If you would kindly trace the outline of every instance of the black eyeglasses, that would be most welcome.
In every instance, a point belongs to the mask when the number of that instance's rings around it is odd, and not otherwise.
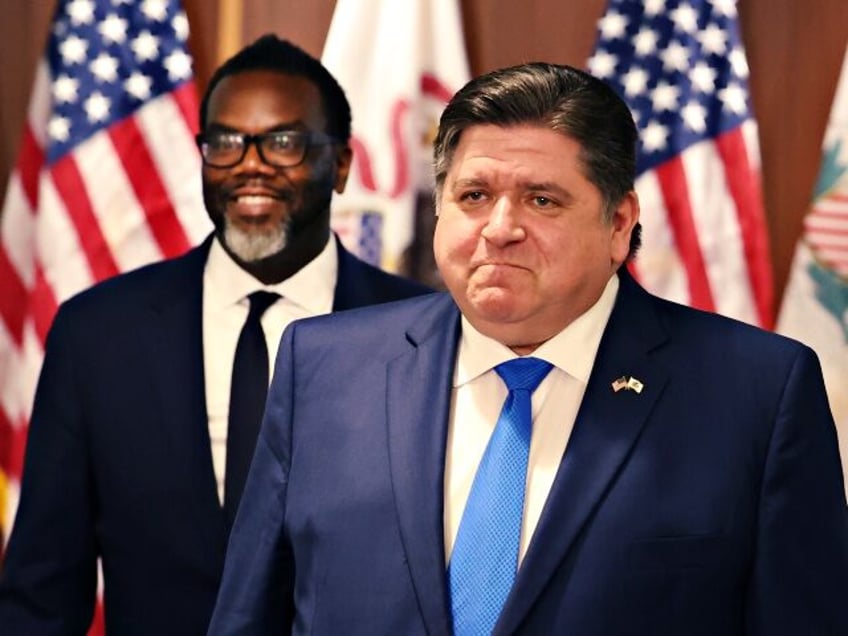
[[[203,162],[208,166],[218,168],[227,168],[235,166],[243,160],[250,145],[255,144],[260,158],[266,164],[277,167],[295,167],[303,162],[310,146],[339,143],[337,139],[322,133],[294,130],[275,131],[253,135],[237,132],[215,131],[198,134],[196,140]]]

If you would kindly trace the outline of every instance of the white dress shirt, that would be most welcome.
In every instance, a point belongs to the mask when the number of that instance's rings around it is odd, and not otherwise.
[[[532,395],[533,426],[528,463],[528,470],[519,555],[519,564],[524,557],[566,448],[591,371],[602,335],[611,313],[619,285],[617,276],[612,275],[597,303],[530,355],[548,361],[554,366]],[[508,347],[480,333],[463,317],[454,375],[446,457],[444,526],[446,561],[450,559],[460,522],[476,471],[508,393],[507,387],[494,370],[498,364],[517,357]]]
[[[275,285],[264,285],[237,265],[223,249],[217,239],[213,240],[205,267],[203,282],[203,345],[206,404],[213,462],[217,483],[219,499],[223,503],[228,417],[232,368],[238,339],[249,310],[248,295],[259,290],[275,292],[281,296],[263,315],[261,319],[269,354],[269,379],[273,374],[274,364],[282,333],[287,325],[297,319],[331,312],[338,271],[338,257],[333,235],[319,255],[288,279]]]

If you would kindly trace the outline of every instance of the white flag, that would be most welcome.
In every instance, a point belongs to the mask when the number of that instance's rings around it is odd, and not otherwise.
[[[343,87],[351,104],[354,162],[345,193],[333,201],[333,227],[347,247],[369,261],[395,271],[399,268],[403,254],[414,238],[416,197],[420,190],[431,191],[433,182],[431,167],[432,143],[440,114],[447,101],[470,78],[457,0],[338,0],[321,60]]]
[[[840,438],[840,447],[844,467],[848,476],[848,49],[846,54],[823,144],[822,163],[811,206],[804,220],[803,233],[797,246],[789,279],[778,320],[777,331],[802,341],[815,349],[822,363],[828,394]]]

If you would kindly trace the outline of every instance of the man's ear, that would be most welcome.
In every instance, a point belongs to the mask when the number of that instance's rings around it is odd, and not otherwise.
[[[336,177],[334,187],[335,192],[340,194],[344,192],[346,184],[351,168],[353,156],[353,150],[346,145],[336,150]]]
[[[640,209],[638,197],[635,191],[630,191],[624,196],[615,209],[610,223],[611,237],[611,247],[610,254],[612,262],[617,266],[626,261],[630,250],[631,235],[639,221]]]

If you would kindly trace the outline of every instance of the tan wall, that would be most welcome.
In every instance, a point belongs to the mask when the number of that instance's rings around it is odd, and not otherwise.
[[[845,18],[845,0],[739,0],[739,13],[751,71],[751,87],[760,133],[763,162],[763,184],[775,266],[776,293],[782,293],[797,236],[818,169],[821,141],[848,35],[848,22]],[[582,66],[594,43],[594,25],[605,5],[605,0],[461,0],[469,57],[473,72],[483,72],[501,66],[536,59]],[[183,0],[192,28],[192,47],[201,88],[232,38],[245,42],[271,29],[296,42],[315,55],[320,55],[335,0]],[[0,101],[0,184],[4,190],[9,167],[13,164],[36,60],[42,50],[54,1],[46,0],[0,0]],[[219,7],[226,5],[242,16],[241,26],[231,21],[219,26]]]

